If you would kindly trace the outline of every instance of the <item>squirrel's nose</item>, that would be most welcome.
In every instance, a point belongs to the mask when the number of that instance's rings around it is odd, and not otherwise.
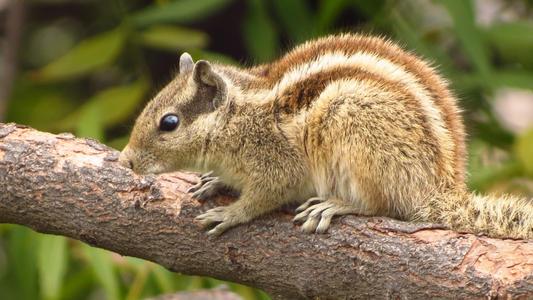
[[[132,161],[131,160],[127,158],[123,158],[122,154],[120,159],[119,157],[119,163],[124,167],[129,168],[133,170],[134,165]]]
[[[127,145],[122,151],[120,154],[119,159],[119,164],[120,164],[124,167],[129,168],[133,170],[134,168],[134,164],[132,160],[128,157],[128,154],[129,150]]]

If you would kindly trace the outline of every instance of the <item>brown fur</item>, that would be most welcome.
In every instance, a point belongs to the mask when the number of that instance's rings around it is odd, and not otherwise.
[[[304,222],[302,229],[307,232],[325,232],[328,228],[333,216],[354,213],[368,215],[385,215],[408,220],[444,223],[453,228],[499,236],[528,238],[532,236],[533,222],[533,205],[529,200],[504,197],[501,202],[495,198],[472,195],[465,190],[464,177],[465,144],[462,120],[454,96],[448,91],[445,81],[423,61],[385,40],[357,35],[342,35],[323,38],[299,46],[275,62],[247,69],[192,61],[189,55],[183,55],[180,60],[183,71],[149,103],[136,122],[129,144],[122,152],[120,162],[140,173],[158,173],[182,169],[205,171],[213,170],[219,177],[205,176],[200,184],[192,189],[195,197],[206,198],[214,194],[222,186],[226,185],[242,192],[239,200],[226,207],[217,207],[197,217],[198,222],[205,226],[214,226],[208,233],[218,235],[231,227],[248,221],[290,202],[302,203],[294,220]],[[169,113],[179,116],[181,122],[175,130],[161,132],[158,128],[161,117]]]
[[[436,140],[427,123],[429,122],[422,112],[418,103],[414,98],[401,84],[387,80],[376,75],[368,72],[363,69],[351,67],[342,67],[333,69],[303,78],[302,80],[295,83],[272,102],[273,106],[273,112],[275,115],[281,113],[285,115],[285,118],[289,118],[303,109],[308,109],[317,98],[330,83],[342,79],[356,79],[360,81],[371,81],[373,85],[379,86],[384,90],[395,91],[397,99],[406,107],[402,109],[413,113],[415,120],[410,120],[410,123],[404,125],[407,130],[412,130],[415,126],[412,124],[417,124],[423,132],[419,135],[427,137],[415,142],[427,144],[427,150],[431,152],[438,164],[444,163],[440,156],[441,156]],[[323,126],[332,120],[329,120],[337,114],[338,107],[344,104],[341,98],[336,100],[338,101],[329,104],[328,110],[322,117],[319,123],[312,126],[323,131]],[[311,143],[304,146],[315,148],[321,147],[323,142],[319,133],[313,138],[306,137],[307,142]],[[368,109],[375,105],[372,103],[367,103],[363,106]],[[440,175],[444,175],[441,168],[437,166],[436,170]],[[304,130],[308,135],[310,130]]]
[[[453,134],[455,149],[454,158],[455,180],[456,184],[464,184],[465,176],[465,162],[466,156],[464,126],[455,100],[447,88],[446,82],[424,62],[388,41],[375,37],[370,37],[358,35],[343,35],[341,36],[323,38],[300,46],[276,62],[268,66],[263,66],[258,73],[265,77],[251,82],[249,88],[272,87],[282,75],[294,66],[315,59],[324,53],[335,51],[351,54],[358,52],[374,53],[404,67],[418,78],[431,93],[436,104],[443,113],[447,125]]]

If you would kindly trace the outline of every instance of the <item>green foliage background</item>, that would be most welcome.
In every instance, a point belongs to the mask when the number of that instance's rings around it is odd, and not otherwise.
[[[533,130],[516,135],[505,129],[495,116],[492,105],[496,90],[503,88],[533,89],[533,19],[525,17],[507,22],[497,22],[481,27],[476,20],[473,0],[406,1],[305,0],[166,0],[126,0],[104,1],[35,0],[27,3],[31,13],[26,25],[17,78],[8,108],[7,120],[32,126],[40,130],[54,132],[72,131],[79,136],[94,138],[120,150],[124,146],[133,120],[144,104],[171,76],[178,58],[178,52],[189,51],[195,58],[247,64],[263,62],[273,59],[290,46],[313,37],[344,31],[372,33],[390,37],[433,62],[450,82],[462,102],[469,132],[471,187],[479,191],[515,192],[531,195],[531,180],[533,176]],[[154,264],[137,259],[124,257],[61,237],[38,234],[29,229],[13,225],[0,225],[0,298],[5,299],[140,299],[147,296],[184,290],[211,288],[223,282],[213,279],[174,274]],[[226,30],[228,36],[218,36],[197,26],[199,22],[207,22],[216,15],[220,21],[239,18],[240,26]],[[230,288],[248,299],[269,299],[264,293],[241,285],[229,284]],[[211,47],[212,40],[217,40],[221,50],[225,44],[240,43],[244,51],[240,58]],[[424,21],[431,12],[426,9],[438,11],[449,20],[433,26],[424,26]],[[509,3],[520,2],[531,16],[533,1],[515,1]],[[237,17],[229,13],[236,10],[244,12]],[[485,157],[489,157],[489,163],[483,162]]]

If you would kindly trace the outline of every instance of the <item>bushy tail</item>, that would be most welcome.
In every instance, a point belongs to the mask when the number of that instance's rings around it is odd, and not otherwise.
[[[522,198],[517,196],[506,195],[500,196],[480,195],[469,193],[448,193],[432,197],[427,206],[422,208],[417,214],[416,218],[449,226],[452,229],[463,232],[478,233],[483,233],[491,237],[508,238],[529,239],[533,238],[533,199]]]

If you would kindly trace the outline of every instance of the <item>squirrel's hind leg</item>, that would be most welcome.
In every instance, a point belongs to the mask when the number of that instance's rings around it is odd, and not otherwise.
[[[296,209],[296,212],[300,212],[294,217],[293,221],[298,222],[304,222],[301,228],[303,232],[312,233],[314,232],[319,233],[325,233],[329,227],[333,216],[359,213],[357,207],[344,203],[335,198],[328,199],[317,197],[313,197],[306,201],[306,202]]]

